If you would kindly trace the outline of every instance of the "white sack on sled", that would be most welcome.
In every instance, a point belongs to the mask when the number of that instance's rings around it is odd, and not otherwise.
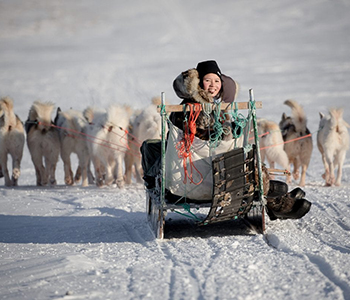
[[[192,146],[192,159],[194,166],[197,169],[192,168],[193,183],[187,178],[186,185],[184,182],[185,175],[184,174],[183,159],[179,158],[176,146],[183,136],[183,131],[174,126],[170,126],[166,152],[166,164],[165,168],[166,178],[166,188],[173,194],[180,196],[184,196],[191,199],[202,200],[208,200],[212,199],[213,180],[212,171],[212,159],[219,154],[230,151],[236,147],[242,147],[243,143],[243,135],[238,139],[234,139],[227,141],[221,141],[217,148],[211,149],[210,150],[209,141],[205,141],[195,137]],[[191,174],[191,167],[188,158],[187,160],[187,169],[190,176]],[[193,184],[201,181],[200,173],[203,177],[203,180],[199,185]]]

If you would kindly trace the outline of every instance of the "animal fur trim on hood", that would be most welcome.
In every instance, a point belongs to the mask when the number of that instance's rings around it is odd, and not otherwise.
[[[190,69],[184,72],[183,72],[174,80],[173,85],[174,90],[178,97],[182,99],[192,99],[199,103],[212,103],[213,99],[211,95],[200,87],[200,81],[198,71],[195,69]],[[221,75],[222,85],[222,90],[219,95],[224,103],[231,103],[235,100],[239,87],[239,85],[230,77],[223,74]]]
[[[202,89],[199,84],[200,82],[199,75],[196,69],[190,69],[184,72],[183,72],[174,80],[173,85],[174,90],[179,98],[184,99],[192,99],[199,103],[212,103],[213,99],[208,92]]]

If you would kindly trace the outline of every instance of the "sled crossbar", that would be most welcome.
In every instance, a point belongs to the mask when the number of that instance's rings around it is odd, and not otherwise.
[[[250,109],[250,103],[248,102],[233,102],[232,104],[230,103],[221,103],[221,110],[241,109]],[[184,110],[183,105],[166,105],[166,111],[169,112],[181,112]],[[262,101],[255,101],[255,108],[257,109],[261,109],[262,107]],[[161,112],[161,105],[157,105],[157,112]],[[211,108],[213,109],[215,104],[210,104]],[[187,105],[186,110],[187,111],[191,110],[190,109]]]

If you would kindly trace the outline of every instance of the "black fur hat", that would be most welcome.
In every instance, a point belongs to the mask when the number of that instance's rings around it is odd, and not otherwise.
[[[211,60],[207,61],[200,62],[197,64],[197,68],[196,68],[199,75],[200,82],[202,82],[203,77],[207,74],[212,73],[213,73],[219,76],[221,80],[221,71],[216,62],[217,61]]]

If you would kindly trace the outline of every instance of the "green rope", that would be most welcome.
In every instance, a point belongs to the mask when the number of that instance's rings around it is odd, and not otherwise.
[[[181,205],[186,212],[190,214],[191,215],[185,214],[187,213],[182,213],[178,211],[174,210],[172,211],[178,214],[182,215],[195,220],[197,221],[201,221],[203,220],[199,218],[194,214],[192,213],[190,209],[190,205],[186,203],[182,204]]]
[[[229,134],[229,130],[222,125],[222,121],[224,121],[224,117],[225,116],[221,117],[221,103],[217,103],[219,104],[216,104],[214,109],[213,112],[214,119],[213,132],[210,134],[209,139],[209,144],[211,149],[216,148],[219,144],[222,138],[223,134],[227,135]]]
[[[225,115],[229,114],[231,117],[236,126],[234,130],[232,130],[233,138],[236,139],[240,138],[241,137],[243,133],[243,129],[246,126],[248,119],[243,116],[243,114],[239,113],[238,114],[238,109],[237,104],[238,103],[234,102],[232,103],[231,104],[231,110],[228,112],[224,113],[224,115]],[[235,105],[235,107],[233,110],[233,105]]]

